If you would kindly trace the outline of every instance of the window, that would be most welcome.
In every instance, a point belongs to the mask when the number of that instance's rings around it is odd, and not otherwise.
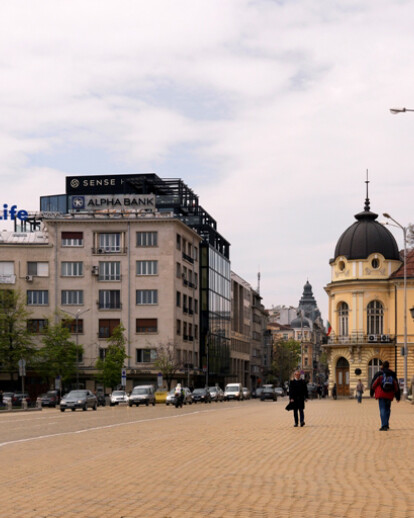
[[[178,318],[176,321],[176,333],[177,335],[181,335],[181,322]]]
[[[184,340],[188,340],[187,326],[187,322],[183,322],[183,336]]]
[[[197,314],[198,314],[198,301],[196,298],[194,301],[194,313]]]
[[[348,304],[344,302],[342,302],[339,306],[339,335],[342,336],[348,336],[348,317],[349,311]]]
[[[82,276],[83,274],[83,262],[62,262],[61,265],[61,275],[65,277],[68,276],[70,277],[75,276]]]
[[[27,274],[29,275],[43,277],[47,277],[49,274],[49,266],[47,262],[28,262],[27,265]]]
[[[62,247],[67,246],[65,247],[70,247],[83,246],[83,232],[62,232],[61,235],[61,241]]]
[[[176,293],[176,305],[177,307],[181,307],[181,294],[178,290]]]
[[[28,320],[27,321],[27,330],[32,333],[42,333],[46,331],[48,324],[48,320],[46,319],[30,319]]]
[[[62,321],[62,325],[68,329],[71,334],[81,334],[84,332],[83,329],[83,319],[78,319],[76,322],[76,318],[72,320],[64,320]]]
[[[121,233],[99,233],[98,254],[100,249],[103,252],[121,252]]]
[[[139,305],[153,305],[158,303],[158,290],[136,290],[136,304]]]
[[[120,319],[99,319],[99,329],[98,334],[99,338],[108,338],[112,336],[115,329],[116,328],[120,325]]]
[[[158,331],[157,320],[158,319],[136,319],[136,332],[139,333],[154,333]]]
[[[154,261],[150,260],[152,261],[137,261],[136,264],[136,274],[139,275],[157,275],[158,271],[158,261]]]
[[[158,233],[156,232],[137,232],[136,235],[137,239],[136,242],[136,246],[139,247],[157,247],[158,245]]]
[[[99,348],[99,359],[102,361],[104,361],[106,356],[107,350],[106,348]]]
[[[83,290],[62,290],[61,295],[61,305],[83,305]]]
[[[371,264],[374,269],[378,269],[380,265],[380,263],[378,259],[377,258],[373,258],[375,259],[372,259]]]
[[[27,293],[27,305],[48,305],[49,301],[48,300],[48,291],[46,290],[28,290]]]
[[[181,264],[177,262],[176,265],[176,276],[177,278],[181,278]]]
[[[99,280],[108,281],[119,281],[121,277],[120,270],[120,262],[116,261],[117,262],[99,262]]]
[[[157,351],[154,349],[150,349],[146,348],[148,349],[136,349],[136,363],[150,363],[156,360],[157,356]]]
[[[120,290],[99,290],[99,309],[121,309],[120,294]]]
[[[184,313],[188,313],[189,309],[188,308],[188,301],[187,303],[188,298],[186,294],[183,294],[183,311]]]
[[[373,378],[376,373],[380,370],[382,363],[382,361],[378,358],[374,358],[372,359],[371,359],[368,365],[368,384],[370,387]]]
[[[383,334],[383,306],[381,302],[376,300],[370,302],[367,307],[367,331],[368,335],[373,334]]]
[[[0,261],[0,283],[14,283],[15,281],[14,268],[14,264],[15,263],[11,262],[2,261],[1,263]]]
[[[176,236],[176,246],[177,250],[181,250],[181,237],[178,233]]]

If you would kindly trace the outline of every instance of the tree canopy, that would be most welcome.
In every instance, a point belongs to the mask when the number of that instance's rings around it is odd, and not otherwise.
[[[97,379],[107,387],[113,389],[119,385],[121,380],[121,372],[126,360],[128,357],[125,348],[127,341],[124,335],[125,328],[121,324],[114,329],[112,336],[107,339],[108,345],[106,349],[105,359],[99,358],[96,363],[97,371],[98,369]]]

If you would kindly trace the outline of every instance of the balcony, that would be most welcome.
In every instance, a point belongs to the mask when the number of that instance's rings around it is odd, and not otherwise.
[[[192,264],[194,264],[194,259],[190,256],[186,254],[183,251],[182,254],[182,258],[188,262]]]
[[[92,254],[97,255],[105,255],[122,254],[126,254],[127,250],[127,247],[117,247],[113,246],[115,247],[104,247],[92,248]]]
[[[101,303],[98,301],[97,300],[98,309],[103,310],[118,310],[122,309],[122,304],[120,303]]]

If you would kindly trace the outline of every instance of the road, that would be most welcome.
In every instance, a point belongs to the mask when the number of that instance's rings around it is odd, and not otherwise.
[[[159,405],[155,407],[111,407],[64,413],[52,408],[30,413],[0,414],[1,516],[23,518],[116,518],[155,517],[159,518],[192,517],[234,518],[315,517],[387,517],[410,518],[414,517],[414,490],[412,472],[414,461],[414,407],[406,403],[393,404],[389,432],[379,432],[379,413],[376,401],[365,399],[360,406],[353,400],[315,400],[307,403],[305,428],[293,428],[293,414],[284,410],[287,400],[279,398],[278,403],[252,401],[192,405],[181,409]]]

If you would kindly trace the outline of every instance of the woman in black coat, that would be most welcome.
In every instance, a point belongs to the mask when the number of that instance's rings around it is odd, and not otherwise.
[[[302,428],[305,424],[304,417],[304,412],[305,402],[308,398],[308,394],[307,385],[305,381],[300,378],[300,372],[298,369],[294,374],[294,379],[290,381],[289,386],[289,394],[290,402],[293,404],[294,418],[295,423],[294,426],[297,427],[299,422],[298,415],[298,410],[300,417],[300,424]]]

